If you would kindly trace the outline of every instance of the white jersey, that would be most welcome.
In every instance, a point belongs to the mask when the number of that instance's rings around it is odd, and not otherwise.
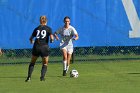
[[[66,46],[73,46],[73,44],[72,39],[75,34],[77,34],[77,32],[73,26],[72,28],[71,24],[67,29],[63,27],[57,30],[56,33],[56,34],[60,34],[60,47],[62,48]]]

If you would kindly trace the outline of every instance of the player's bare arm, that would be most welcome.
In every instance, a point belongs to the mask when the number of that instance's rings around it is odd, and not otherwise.
[[[56,40],[59,40],[59,38],[55,32],[54,34],[54,38],[55,36]]]
[[[31,44],[33,44],[34,43],[33,36],[31,36],[30,39],[29,39]]]
[[[79,37],[78,34],[75,34],[75,37],[72,39],[77,40],[78,40]]]
[[[53,43],[54,41],[54,37],[51,33],[50,38],[50,43]]]

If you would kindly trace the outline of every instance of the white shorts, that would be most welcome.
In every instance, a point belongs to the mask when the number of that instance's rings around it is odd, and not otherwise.
[[[60,49],[65,49],[66,50],[68,54],[72,54],[73,52],[73,46],[66,46]]]

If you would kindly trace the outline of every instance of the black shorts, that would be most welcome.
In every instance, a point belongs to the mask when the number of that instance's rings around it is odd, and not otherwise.
[[[32,51],[32,55],[37,56],[45,57],[49,56],[49,46],[47,45],[34,45]]]

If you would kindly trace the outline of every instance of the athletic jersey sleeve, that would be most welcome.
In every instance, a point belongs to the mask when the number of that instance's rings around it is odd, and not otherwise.
[[[74,36],[76,34],[78,34],[75,28],[73,26],[72,28]]]
[[[36,31],[37,28],[36,28],[33,30],[32,37],[36,37],[37,32]]]
[[[49,26],[49,31],[48,32],[50,36],[52,34],[52,30]]]

